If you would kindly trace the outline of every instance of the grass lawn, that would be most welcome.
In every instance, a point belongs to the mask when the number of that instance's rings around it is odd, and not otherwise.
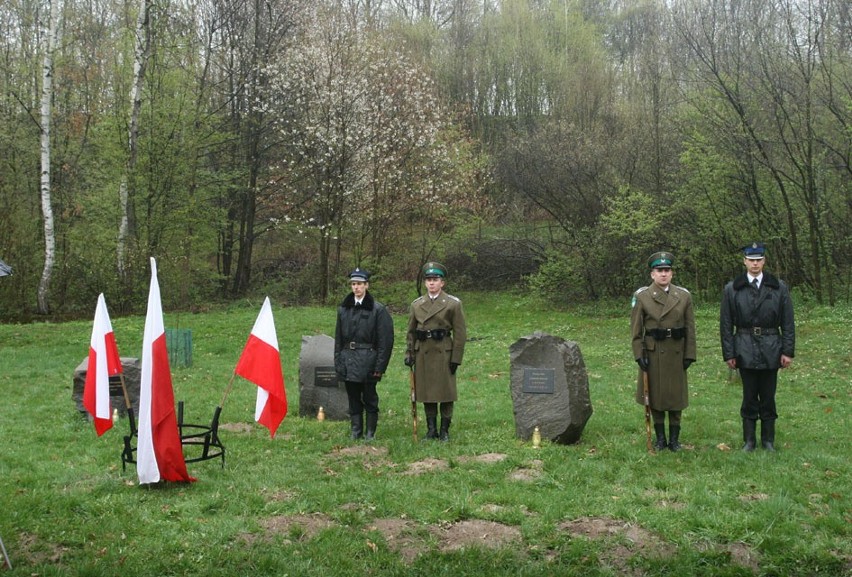
[[[376,441],[370,445],[348,441],[348,423],[299,417],[298,357],[302,335],[334,334],[334,308],[282,308],[273,303],[290,409],[275,438],[252,421],[256,386],[238,378],[223,409],[221,438],[228,451],[224,468],[216,460],[188,465],[196,484],[139,487],[133,466],[122,471],[120,456],[125,420],[99,438],[71,401],[72,371],[87,354],[92,321],[0,326],[0,534],[14,566],[9,575],[199,576],[502,575],[780,575],[852,575],[852,492],[850,488],[850,394],[852,390],[852,308],[797,308],[797,354],[793,367],[780,373],[776,453],[741,453],[740,384],[731,381],[719,354],[717,305],[700,305],[697,312],[699,361],[689,370],[691,406],[684,412],[681,452],[650,455],[645,452],[643,409],[633,401],[636,373],[629,342],[629,305],[556,311],[521,297],[463,293],[470,340],[460,374],[460,395],[449,443],[412,442],[407,370],[403,363],[405,314],[395,315],[398,345],[380,389],[382,412]],[[588,371],[594,412],[578,445],[562,446],[546,442],[539,450],[515,438],[509,383],[509,345],[537,330],[578,342]],[[165,325],[193,330],[193,366],[173,369],[175,398],[186,401],[186,421],[207,422],[221,398],[260,307],[260,301],[200,314],[165,314]],[[139,356],[144,317],[112,318],[121,355]]]

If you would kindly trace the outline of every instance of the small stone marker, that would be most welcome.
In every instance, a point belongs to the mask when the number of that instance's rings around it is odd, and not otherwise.
[[[521,338],[510,346],[510,383],[517,438],[529,441],[537,426],[543,438],[561,444],[572,444],[578,442],[585,426],[592,413],[587,372],[577,343],[540,332]]]
[[[299,379],[300,385],[299,415],[303,417],[317,417],[319,407],[323,407],[325,420],[348,420],[348,400],[344,383],[338,379],[334,366],[334,339],[326,335],[303,336],[300,354]]]
[[[141,362],[138,358],[120,357],[125,384],[129,398],[135,414],[138,420],[141,371]],[[88,415],[83,404],[83,396],[88,365],[88,357],[82,360],[73,372],[72,397],[77,409],[84,415]],[[112,407],[118,410],[120,417],[126,417],[126,403],[119,376],[115,375],[109,378],[110,403]]]

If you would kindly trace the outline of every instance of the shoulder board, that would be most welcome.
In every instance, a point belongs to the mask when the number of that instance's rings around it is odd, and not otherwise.
[[[410,303],[413,305],[419,302],[422,302],[424,297],[422,295]]]
[[[683,287],[677,285],[673,285],[674,287],[675,288],[688,294],[689,294],[689,290]]]
[[[631,302],[631,308],[634,308],[636,304],[638,296],[644,291],[647,290],[648,286],[643,286],[636,290],[633,294],[633,296]]]
[[[450,299],[454,301],[459,303],[461,302],[460,299],[452,295],[447,294],[446,296]]]

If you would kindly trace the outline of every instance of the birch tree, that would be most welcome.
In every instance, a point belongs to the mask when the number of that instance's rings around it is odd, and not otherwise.
[[[150,0],[140,0],[135,29],[133,76],[131,83],[126,165],[119,187],[119,200],[121,208],[121,220],[119,230],[117,248],[117,260],[119,275],[123,278],[126,272],[126,255],[130,244],[135,235],[136,223],[134,204],[135,190],[135,172],[138,155],[137,145],[139,129],[139,118],[142,102],[142,90],[151,42],[151,29],[149,19]]]
[[[42,82],[40,116],[40,192],[45,246],[43,270],[37,292],[38,310],[41,315],[50,313],[49,293],[55,262],[56,254],[53,211],[51,197],[51,132],[53,85],[54,64],[53,60],[59,41],[60,8],[59,4],[60,0],[48,0],[48,29],[44,41],[44,58],[42,70]]]

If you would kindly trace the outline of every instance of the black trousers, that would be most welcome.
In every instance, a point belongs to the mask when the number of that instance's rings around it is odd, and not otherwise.
[[[348,398],[349,410],[350,415],[360,415],[365,411],[370,414],[378,414],[379,397],[377,391],[377,383],[361,383],[346,381],[345,385]]]
[[[777,419],[777,413],[775,401],[778,369],[757,370],[753,369],[739,369],[743,387],[743,396],[740,414],[743,419],[767,421],[773,421]]]

